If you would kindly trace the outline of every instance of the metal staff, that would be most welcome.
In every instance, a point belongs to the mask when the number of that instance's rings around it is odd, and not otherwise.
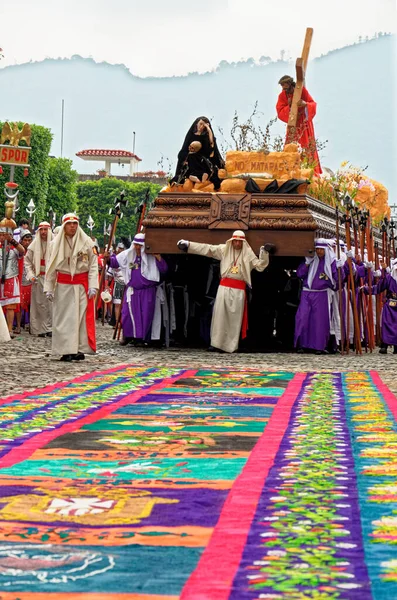
[[[352,264],[352,259],[348,258],[350,284],[352,295],[350,299],[352,304],[354,324],[354,332],[356,353],[362,354],[360,331],[356,301],[355,290],[354,276]],[[346,207],[346,215],[344,216],[346,237],[347,250],[351,250],[351,236],[350,229],[351,221],[350,210],[354,205],[350,197],[346,195],[344,203]]]
[[[340,327],[341,331],[341,353],[343,356],[344,352],[345,336],[344,327],[345,327],[343,315],[343,301],[342,296],[343,292],[342,279],[341,269],[342,268],[338,267],[338,277],[339,299]],[[339,219],[339,209],[336,205],[336,235],[337,251],[337,255],[338,261],[340,258],[340,242]]]
[[[390,235],[391,247],[393,253],[393,257],[395,260],[396,256],[395,235],[395,231],[396,225],[393,219],[392,218],[389,224]]]
[[[385,217],[381,224],[382,240],[382,261],[383,263],[387,262],[387,238],[388,222],[387,217]]]
[[[125,198],[125,193],[123,190],[120,194],[120,197],[115,199],[115,204],[113,209],[110,209],[109,213],[114,215],[113,221],[110,232],[106,250],[108,252],[110,252],[119,219],[123,217],[122,208],[127,205],[127,201]],[[97,309],[105,278],[106,270],[106,262],[102,269],[101,276],[99,286],[99,292],[96,299],[96,304],[95,308]]]
[[[32,216],[35,215],[37,209],[36,208],[33,199],[31,198],[26,208],[25,209],[29,216],[29,218],[31,222],[32,228],[32,232],[34,229],[35,221],[35,217],[32,224]]]
[[[136,229],[136,234],[140,233],[147,209],[147,207],[150,201],[150,187],[148,187],[146,191],[145,196],[143,200],[137,207],[135,212],[138,217],[138,221]]]

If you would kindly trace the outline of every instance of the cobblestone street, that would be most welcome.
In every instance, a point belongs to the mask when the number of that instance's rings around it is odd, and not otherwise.
[[[318,356],[314,355],[246,353],[225,354],[211,353],[204,349],[196,349],[175,347],[166,349],[123,347],[116,341],[112,341],[113,329],[107,325],[103,326],[97,325],[98,351],[95,356],[87,356],[85,361],[65,363],[51,357],[51,340],[47,338],[36,338],[24,332],[5,346],[3,355],[0,359],[0,392],[1,396],[33,389],[57,382],[68,380],[83,374],[112,367],[119,364],[146,364],[152,366],[182,366],[192,368],[203,366],[217,367],[221,366],[236,367],[253,367],[266,370],[283,370],[296,372],[325,371],[343,371],[372,370],[379,371],[383,380],[396,395],[397,393],[397,357],[390,352],[387,356],[379,355],[378,351],[358,356],[352,353],[348,356],[334,355]]]

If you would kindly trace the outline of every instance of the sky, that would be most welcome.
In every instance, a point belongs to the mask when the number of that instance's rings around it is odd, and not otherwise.
[[[315,28],[311,54],[312,58],[357,41],[359,37],[372,37],[375,32],[396,32],[396,0],[150,0],[0,0],[0,23],[10,25],[0,27],[0,46],[3,50],[4,58],[0,63],[1,67],[25,62],[77,55],[115,64],[124,63],[133,74],[143,77],[183,75],[193,71],[204,72],[213,69],[223,60],[231,62],[264,56],[277,60],[284,49],[286,59],[300,56],[306,26]]]

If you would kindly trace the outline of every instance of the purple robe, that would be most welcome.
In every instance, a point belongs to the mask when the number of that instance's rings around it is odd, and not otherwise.
[[[382,343],[389,345],[397,346],[397,283],[393,277],[389,274],[384,275],[386,276],[381,277],[378,283],[372,286],[372,292],[375,294],[380,294],[386,290],[386,300],[383,306],[381,331]],[[366,289],[364,293],[368,294],[370,290]]]
[[[137,256],[134,263],[137,266],[131,270],[131,275],[130,280],[126,285],[122,306],[121,319],[124,338],[147,339],[150,333],[155,310],[156,289],[160,282],[151,281],[145,278],[141,272],[141,258]],[[168,268],[164,259],[156,262],[160,274],[165,274]],[[117,255],[110,256],[110,266],[113,268],[119,268],[119,264],[117,259]],[[127,301],[128,288],[133,288],[130,305]]]
[[[323,278],[320,279],[320,275],[324,273],[325,259],[321,258],[315,275],[312,284],[312,291],[306,290],[309,270],[309,266],[303,263],[297,268],[297,276],[303,280],[303,288],[298,310],[296,315],[295,328],[295,347],[323,351],[327,348],[330,335],[330,313],[328,293],[328,289],[335,289],[331,280]],[[336,262],[333,261],[331,267],[334,281],[338,281]]]

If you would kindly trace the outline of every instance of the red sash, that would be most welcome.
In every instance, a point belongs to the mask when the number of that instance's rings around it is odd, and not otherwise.
[[[95,305],[94,298],[90,299],[88,297],[88,272],[73,275],[73,277],[69,274],[57,272],[57,282],[60,284],[82,285],[84,288],[87,295],[86,325],[89,347],[96,353],[96,342],[95,319]]]
[[[243,290],[245,294],[244,309],[241,329],[242,333],[242,339],[245,339],[247,337],[248,321],[248,307],[246,291],[246,285],[245,281],[229,278],[221,278],[220,285],[223,286]]]

